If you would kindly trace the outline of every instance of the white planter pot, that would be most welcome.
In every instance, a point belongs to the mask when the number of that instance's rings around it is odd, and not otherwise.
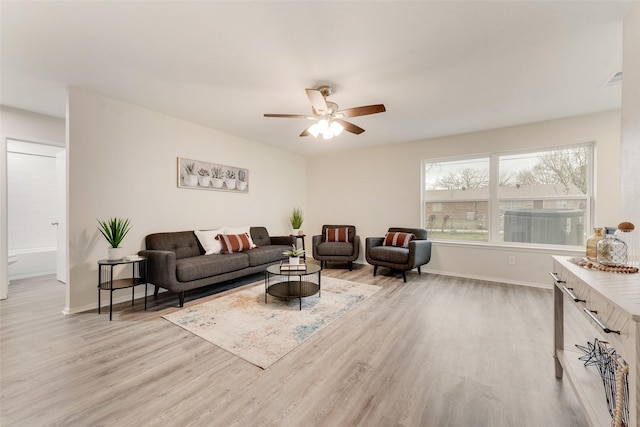
[[[291,234],[295,236],[301,235],[300,234],[300,229],[292,229],[292,233]]]
[[[226,187],[230,190],[235,189],[236,185],[236,179],[225,179]]]
[[[198,184],[198,178],[196,175],[192,175],[188,174],[184,176],[184,181],[185,185],[190,186],[197,186]]]
[[[213,187],[216,188],[221,188],[223,187],[224,179],[218,178],[212,178],[211,181]]]
[[[237,189],[240,191],[244,191],[246,189],[247,185],[247,183],[243,181],[238,181],[237,184]]]
[[[208,176],[199,176],[198,178],[198,182],[200,186],[204,187],[208,187],[210,182],[210,177]]]
[[[300,259],[300,257],[289,257],[289,264],[292,265],[299,265]]]
[[[121,260],[124,258],[125,254],[125,249],[122,247],[112,248],[114,247],[109,247],[108,250],[107,259],[110,261],[116,261]]]

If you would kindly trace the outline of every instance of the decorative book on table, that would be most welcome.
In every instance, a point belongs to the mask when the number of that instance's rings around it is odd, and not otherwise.
[[[306,271],[307,268],[305,263],[301,261],[300,264],[296,265],[287,263],[283,261],[281,261],[280,268],[281,271]]]

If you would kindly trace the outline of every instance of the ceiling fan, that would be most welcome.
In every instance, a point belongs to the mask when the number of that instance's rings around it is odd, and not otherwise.
[[[302,118],[310,120],[314,120],[314,123],[305,129],[300,135],[301,137],[311,135],[315,137],[322,134],[325,139],[330,139],[345,130],[357,135],[363,133],[364,129],[343,119],[354,117],[385,112],[386,110],[384,105],[380,104],[351,108],[343,110],[338,110],[338,105],[325,99],[334,92],[332,87],[328,86],[321,86],[316,89],[306,89],[307,95],[312,105],[312,115],[280,114],[264,114],[264,117],[289,118]]]

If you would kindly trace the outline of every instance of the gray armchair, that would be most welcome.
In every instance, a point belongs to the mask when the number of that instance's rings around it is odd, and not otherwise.
[[[312,251],[314,260],[319,260],[323,269],[327,262],[347,262],[351,272],[352,268],[352,263],[359,257],[360,243],[360,238],[356,234],[356,228],[352,225],[323,225],[321,235],[314,235],[312,238]],[[340,242],[330,241],[326,241],[327,229],[338,229],[346,227],[347,231],[346,241]]]
[[[408,243],[408,248],[392,246],[383,246],[384,237],[366,237],[365,252],[367,262],[374,266],[373,276],[377,275],[377,270],[379,266],[402,272],[404,282],[406,282],[406,272],[417,267],[419,275],[421,272],[420,266],[427,264],[430,260],[431,254],[431,242],[427,240],[427,230],[420,228],[410,228],[392,227],[387,231],[392,232],[412,233],[416,237]]]

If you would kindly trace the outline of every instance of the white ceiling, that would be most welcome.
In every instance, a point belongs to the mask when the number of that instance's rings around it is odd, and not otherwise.
[[[636,2],[630,1],[437,1],[254,1],[93,1],[1,1],[1,104],[61,117],[65,114],[65,87],[80,87],[248,139],[309,155],[467,132],[620,108],[621,86],[604,87],[607,78],[622,68],[622,20]],[[301,119],[263,118],[263,113],[310,114],[310,105],[303,89],[330,83],[336,92],[329,98],[343,109],[384,102],[388,112],[349,119],[367,131],[358,136],[346,132],[330,141],[297,136],[309,123]]]

